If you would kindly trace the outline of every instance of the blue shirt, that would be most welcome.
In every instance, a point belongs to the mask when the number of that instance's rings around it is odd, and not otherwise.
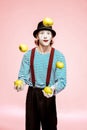
[[[55,49],[54,54],[53,62],[52,67],[50,80],[49,85],[50,87],[54,85],[56,89],[56,93],[57,93],[64,89],[66,85],[66,63],[64,55],[59,51]],[[48,65],[50,53],[42,54],[37,50],[35,50],[34,64],[35,78],[35,82],[36,80],[35,85],[36,87],[43,88],[46,86],[46,78]],[[30,50],[26,52],[23,57],[20,68],[18,76],[18,79],[20,79],[24,81],[27,85],[32,86],[33,86],[31,78],[30,63],[31,50]],[[60,61],[64,63],[64,67],[62,69],[56,68],[56,62],[59,61]]]

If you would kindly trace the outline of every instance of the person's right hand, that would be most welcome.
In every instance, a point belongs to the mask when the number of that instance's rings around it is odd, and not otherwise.
[[[25,84],[22,80],[16,79],[18,80],[14,81],[14,88],[18,91],[24,90],[23,89]]]

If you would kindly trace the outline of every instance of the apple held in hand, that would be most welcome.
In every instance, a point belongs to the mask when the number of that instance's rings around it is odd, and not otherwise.
[[[22,52],[24,52],[28,51],[28,46],[25,44],[20,44],[19,46],[19,50]]]
[[[17,86],[22,86],[23,85],[23,81],[21,80],[17,80],[15,81],[14,82],[14,86],[19,87]]]
[[[44,26],[52,26],[53,24],[53,20],[50,18],[47,17],[43,19],[43,22]]]
[[[44,92],[48,94],[52,94],[52,89],[50,87],[46,86],[44,89]]]
[[[56,64],[56,68],[62,69],[63,67],[64,69],[64,63],[60,61],[57,61]]]

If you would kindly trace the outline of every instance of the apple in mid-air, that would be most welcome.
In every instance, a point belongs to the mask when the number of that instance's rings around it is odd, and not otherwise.
[[[22,52],[24,52],[28,51],[28,45],[26,44],[20,44],[19,46],[19,50]]]
[[[64,69],[64,63],[60,61],[57,61],[56,64],[56,68],[62,69],[63,67]]]
[[[50,18],[47,17],[43,19],[43,22],[44,26],[52,26],[53,24],[53,20]]]

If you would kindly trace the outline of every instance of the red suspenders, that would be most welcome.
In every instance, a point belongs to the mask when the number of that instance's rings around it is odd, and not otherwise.
[[[35,86],[35,80],[34,67],[34,60],[35,48],[33,48],[31,52],[30,63],[31,76],[32,80],[33,86]]]
[[[47,71],[46,82],[46,86],[50,85],[49,84],[51,73],[52,65],[53,61],[54,51],[56,49],[52,48],[51,51],[49,59],[48,67]],[[33,86],[35,86],[35,80],[34,67],[34,60],[35,48],[33,48],[31,52],[30,63],[31,75]]]
[[[54,53],[54,48],[52,48],[51,51],[49,59],[48,67],[47,72],[46,82],[46,86],[50,85],[49,84],[51,73],[52,66]]]

